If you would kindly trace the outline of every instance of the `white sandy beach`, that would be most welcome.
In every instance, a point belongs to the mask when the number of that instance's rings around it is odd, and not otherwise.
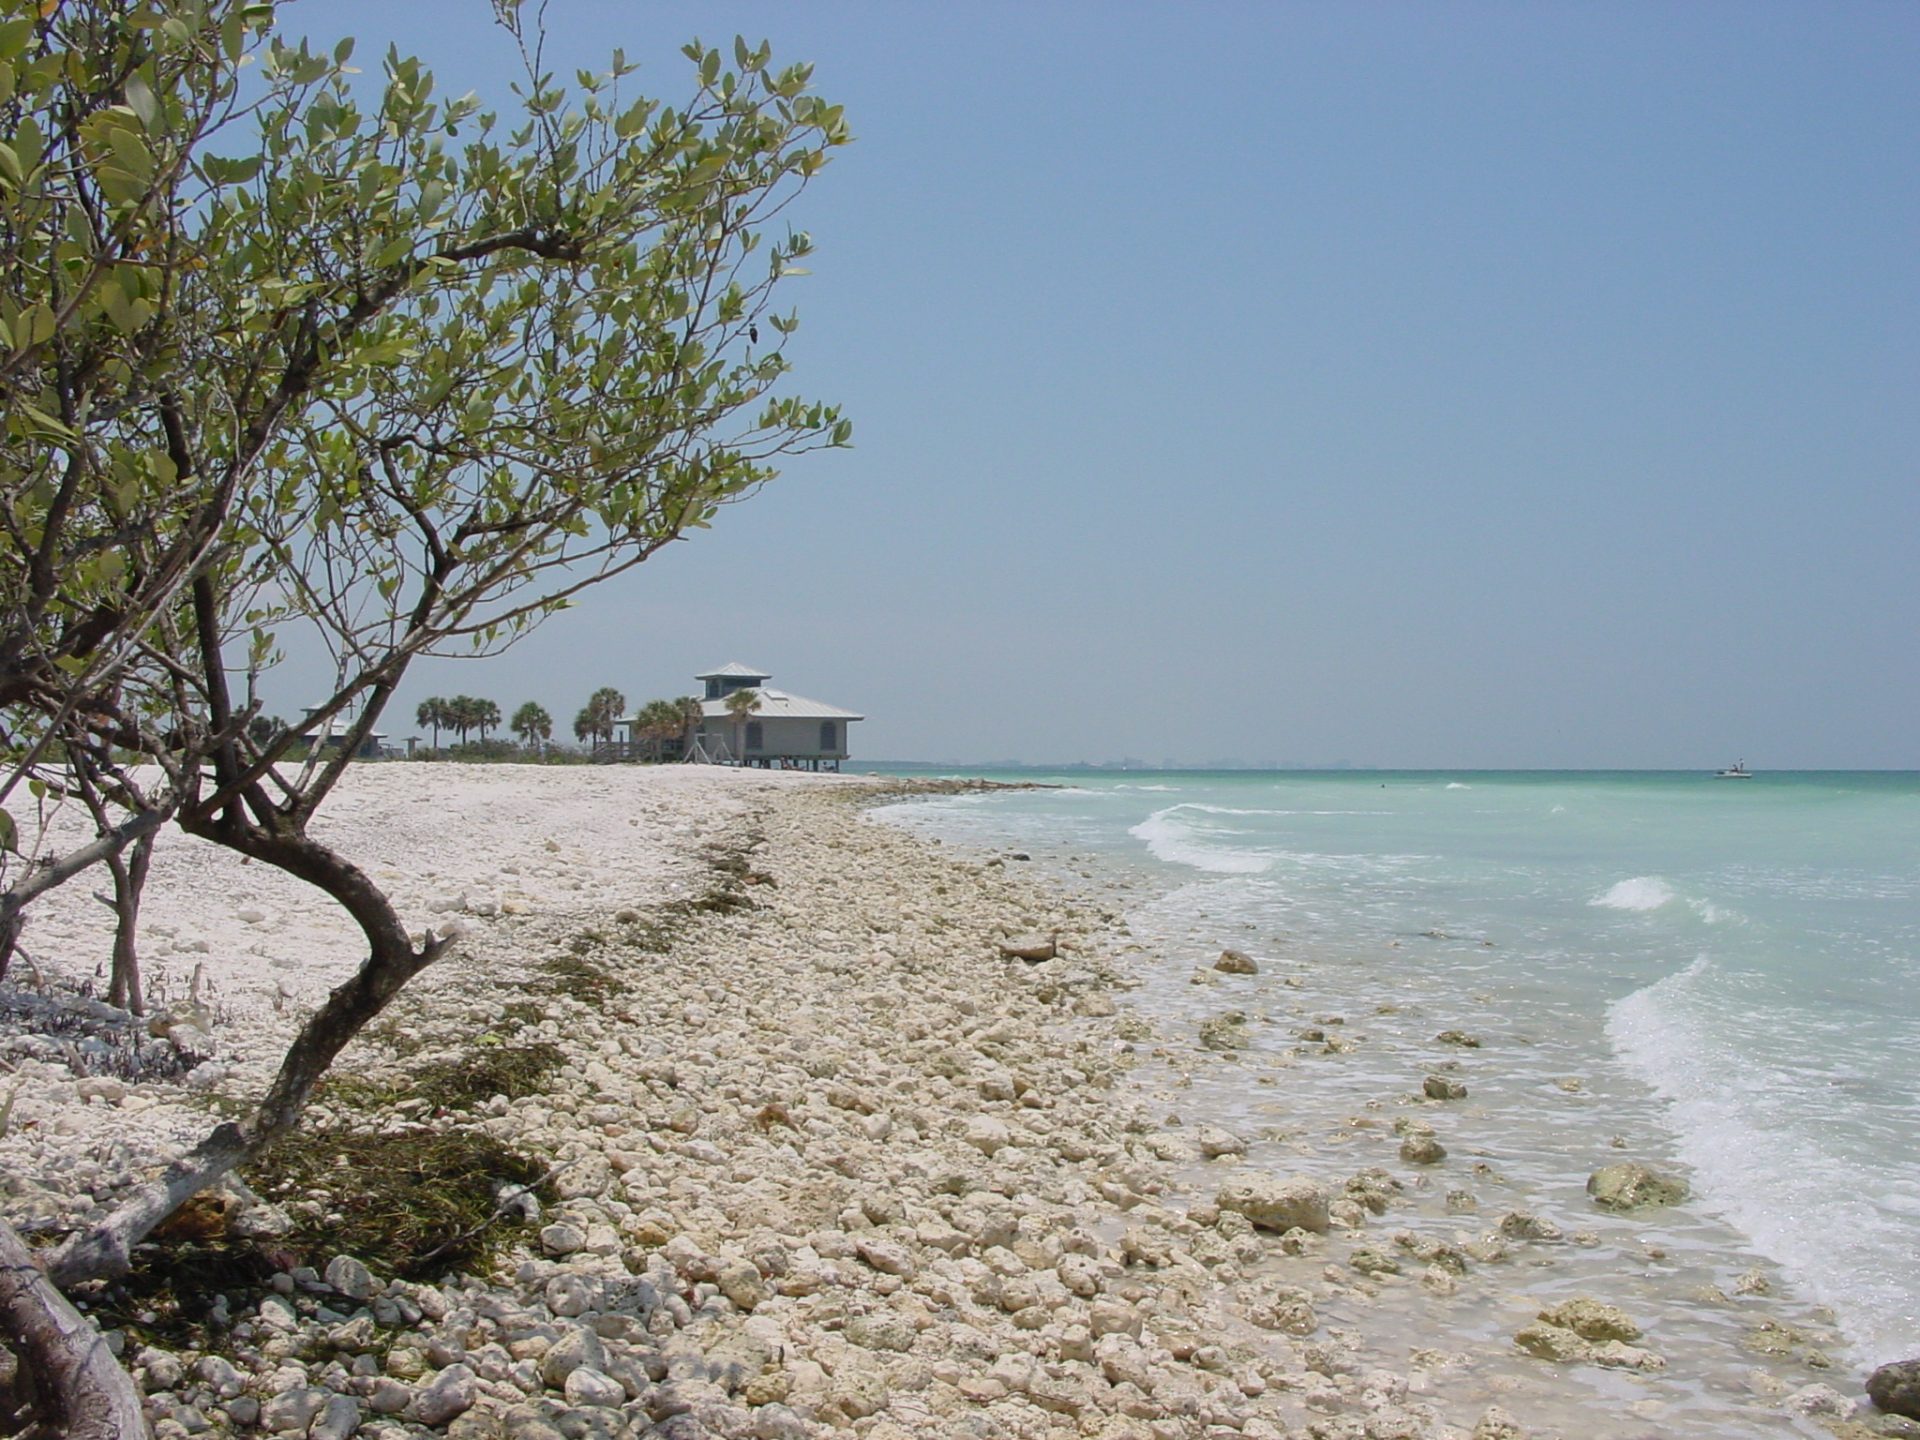
[[[1799,1342],[1754,1360],[1742,1404],[1697,1431],[1655,1334],[1638,1335],[1596,1295],[1539,1323],[1548,1360],[1446,1317],[1511,1302],[1512,1279],[1580,1240],[1529,1220],[1524,1195],[1461,1204],[1453,1239],[1402,1228],[1395,1216],[1433,1182],[1418,1160],[1335,1175],[1242,1168],[1258,1139],[1171,1115],[1148,1078],[1230,1059],[1127,1003],[1153,959],[1129,945],[1118,901],[998,856],[958,854],[862,817],[869,780],[687,768],[384,765],[355,770],[316,828],[388,886],[414,930],[460,928],[459,942],[336,1067],[358,1077],[403,1079],[407,1066],[500,1042],[556,1045],[564,1059],[538,1093],[432,1116],[406,1111],[357,1118],[371,1126],[475,1127],[552,1166],[556,1200],[494,1273],[410,1284],[317,1257],[266,1294],[234,1294],[209,1353],[131,1349],[159,1434],[792,1437],[819,1435],[1384,1440],[1907,1433],[1867,1419]],[[214,1020],[214,1056],[176,1083],[126,1085],[86,1075],[91,1053],[45,1035],[6,1038],[14,1106],[0,1150],[12,1220],[44,1229],[79,1223],[209,1124],[209,1097],[256,1095],[301,1016],[358,962],[355,932],[316,891],[172,835],[155,855],[143,949],[161,1000],[182,1001],[196,968]],[[49,986],[86,981],[108,954],[107,911],[74,885],[34,913],[23,942]],[[666,907],[712,890],[715,854],[735,857],[735,906],[689,920],[662,954],[623,941]],[[552,985],[551,956],[571,952],[607,972],[611,992],[586,998]],[[1060,931],[1061,957],[1038,964],[1001,957],[1002,940]]]

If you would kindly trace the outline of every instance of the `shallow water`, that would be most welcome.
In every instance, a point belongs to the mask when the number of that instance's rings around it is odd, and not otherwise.
[[[1338,1177],[1372,1164],[1402,1173],[1392,1121],[1409,1115],[1433,1124],[1451,1155],[1392,1225],[1462,1234],[1521,1204],[1598,1240],[1515,1257],[1510,1306],[1458,1305],[1454,1323],[1497,1341],[1560,1293],[1597,1293],[1629,1308],[1671,1363],[1665,1379],[1588,1375],[1637,1421],[1661,1412],[1693,1433],[1752,1434],[1746,1332],[1765,1314],[1821,1330],[1815,1305],[1832,1308],[1831,1370],[1807,1374],[1854,1393],[1864,1367],[1920,1350],[1920,1010],[1920,776],[1768,775],[1739,783],[1675,774],[1174,774],[1061,777],[1067,789],[987,794],[893,807],[888,818],[929,834],[1034,859],[1120,891],[1147,968],[1135,1004],[1176,1028],[1235,1007],[1249,1015],[1253,1046],[1227,1062],[1189,1064],[1158,1077],[1183,1121],[1222,1118],[1263,1139],[1254,1160]],[[1583,1188],[1593,1168],[1628,1156],[1682,1168],[1696,1199],[1651,1219],[1617,1220],[1594,1211]],[[1256,956],[1262,973],[1194,986],[1190,977],[1229,944]],[[1440,1066],[1469,1085],[1467,1100],[1417,1105],[1422,1076]],[[1701,1304],[1703,1285],[1729,1293],[1756,1266],[1775,1285],[1774,1297]],[[1479,1216],[1449,1215],[1441,1196],[1455,1186],[1475,1191]],[[1471,1051],[1434,1042],[1448,1028],[1483,1041]],[[1334,1053],[1303,1030],[1348,1040]]]

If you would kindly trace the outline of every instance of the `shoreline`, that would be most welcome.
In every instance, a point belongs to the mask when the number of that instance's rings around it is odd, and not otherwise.
[[[150,1351],[137,1359],[163,1434],[258,1433],[260,1423],[366,1435],[906,1435],[1372,1437],[1647,1434],[1634,1381],[1604,1372],[1620,1411],[1576,1431],[1510,1375],[1593,1377],[1516,1354],[1508,1337],[1449,1352],[1439,1322],[1507,1263],[1534,1260],[1402,1231],[1421,1187],[1379,1166],[1325,1186],[1304,1230],[1266,1228],[1212,1199],[1260,1140],[1164,1113],[1165,1062],[1231,1065],[1124,1002],[1150,973],[1109,897],[1032,867],[921,840],[864,813],[871,804],[936,788],[910,778],[788,777],[625,769],[487,776],[506,767],[423,766],[358,776],[336,825],[376,827],[400,856],[423,836],[392,827],[409,802],[482,792],[459,857],[420,848],[402,869],[410,924],[457,917],[465,935],[335,1067],[395,1091],[363,1124],[474,1132],[553,1161],[552,1201],[498,1272],[437,1287],[352,1273],[280,1276],[268,1301],[231,1305],[220,1357]],[[233,911],[176,950],[220,981],[229,1044],[201,1091],[243,1088],[294,1002],[327,978],[319,964],[283,995],[274,961],[325,927],[234,894],[259,878],[188,868],[196,906]],[[93,1091],[24,1054],[35,1079],[0,1158],[46,1176],[70,1157],[68,1219],[137,1170],[133,1137],[176,1136],[185,1086]],[[494,1048],[553,1047],[559,1064],[534,1092],[425,1116],[400,1096],[409,1073],[491,1036]],[[1788,1365],[1755,1363],[1775,1383],[1754,1399],[1752,1434],[1824,1434],[1780,1399],[1836,1411]],[[1058,929],[1065,953],[1038,964],[999,958],[1001,943]],[[556,954],[600,975],[606,990],[571,994],[556,983]],[[672,905],[682,921],[663,952],[632,941]],[[718,856],[727,857],[729,903],[699,911]],[[318,1127],[356,1114],[329,1098],[309,1118]],[[513,854],[486,851],[503,824],[520,836]],[[170,925],[159,861],[150,915]],[[423,832],[455,833],[443,807]],[[1255,1173],[1283,1176],[1256,1148]]]

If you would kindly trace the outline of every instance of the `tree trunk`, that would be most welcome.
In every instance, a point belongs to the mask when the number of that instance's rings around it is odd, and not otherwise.
[[[16,883],[0,895],[0,979],[4,979],[22,927],[25,907],[37,896],[60,885],[160,827],[172,812],[172,804],[139,812],[119,826],[102,832],[94,841],[49,862],[33,866]]]
[[[223,1124],[155,1180],[137,1189],[93,1230],[73,1236],[55,1252],[48,1271],[60,1285],[127,1273],[132,1248],[183,1203],[272,1145],[295,1126],[314,1086],[340,1052],[416,974],[439,956],[451,941],[428,932],[422,945],[414,946],[390,900],[369,877],[335,851],[290,828],[277,831],[193,811],[180,817],[184,830],[268,863],[325,891],[351,914],[369,941],[369,957],[305,1023],[286,1052],[276,1077],[253,1115],[241,1124]]]
[[[137,925],[142,896],[150,865],[155,835],[149,832],[137,838],[125,856],[114,854],[108,860],[113,879],[116,926],[108,1002],[139,1016],[146,1012],[137,950]]]
[[[116,1361],[98,1330],[72,1307],[34,1263],[33,1258],[11,1227],[0,1221],[0,1325],[23,1370],[31,1375],[39,1402],[38,1424],[26,1434],[75,1440],[132,1440],[150,1435],[132,1379]]]

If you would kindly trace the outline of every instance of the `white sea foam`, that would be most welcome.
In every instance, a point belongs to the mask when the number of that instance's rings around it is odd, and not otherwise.
[[[1785,1053],[1770,1063],[1761,1034],[1791,1035],[1791,1025],[1740,1010],[1739,993],[1704,955],[1687,968],[1616,1001],[1609,1014],[1608,1037],[1619,1055],[1667,1104],[1682,1158],[1692,1169],[1701,1199],[1737,1225],[1814,1298],[1834,1308],[1862,1363],[1872,1365],[1905,1356],[1920,1320],[1920,1308],[1903,1267],[1888,1268],[1887,1257],[1907,1252],[1912,1240],[1912,1220],[1902,1218],[1900,1166],[1866,1165],[1847,1155],[1841,1118],[1825,1114],[1817,1086],[1833,1077],[1808,1072],[1789,1039]]]
[[[1444,788],[1448,790],[1467,790],[1473,788],[1469,785],[1461,782],[1449,782]]]
[[[1593,906],[1639,912],[1656,910],[1672,902],[1677,896],[1666,880],[1653,876],[1639,876],[1617,882],[1603,894],[1588,901]]]
[[[1216,813],[1227,813],[1215,807],[1176,805],[1158,811],[1132,828],[1129,833],[1145,842],[1150,852],[1158,859],[1215,873],[1232,874],[1255,874],[1265,872],[1272,864],[1272,857],[1221,844],[1209,838],[1180,812],[1206,810]]]

